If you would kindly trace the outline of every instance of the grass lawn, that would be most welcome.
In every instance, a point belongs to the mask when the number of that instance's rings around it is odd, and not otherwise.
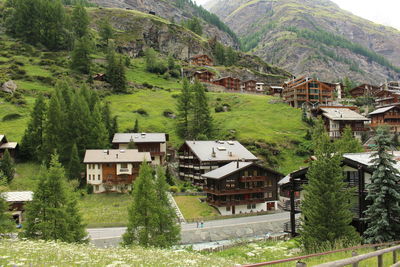
[[[39,164],[35,163],[20,163],[16,165],[16,174],[13,180],[9,186],[10,191],[31,191],[35,190],[37,185],[39,181],[39,174],[41,166]]]
[[[217,210],[206,203],[199,200],[200,196],[174,196],[174,198],[185,219],[189,220],[190,219],[202,219],[202,218],[218,216],[219,214]]]
[[[127,194],[121,194],[111,193],[109,194],[95,194],[87,195],[79,199],[78,206],[83,217],[83,221],[87,224],[87,227],[107,227],[126,226],[128,219],[128,208],[132,202],[131,195]]]

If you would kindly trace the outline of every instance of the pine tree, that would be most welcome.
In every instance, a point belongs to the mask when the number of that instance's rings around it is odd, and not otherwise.
[[[86,11],[85,7],[80,4],[76,5],[78,6],[75,6],[72,12],[72,18],[71,18],[73,29],[74,32],[76,37],[81,38],[88,35],[89,31],[89,24],[90,22],[89,17]]]
[[[27,160],[41,161],[43,158],[43,153],[44,131],[44,126],[46,118],[47,107],[42,94],[39,94],[38,98],[36,99],[29,123],[21,142],[20,153],[20,157]]]
[[[89,148],[99,149],[108,147],[108,143],[109,137],[108,132],[103,121],[101,112],[100,103],[96,104],[92,113],[91,130],[91,136],[89,146]]]
[[[352,127],[346,126],[340,139],[339,139],[335,142],[336,148],[337,151],[342,154],[347,153],[358,153],[363,151],[363,148],[361,144],[357,139],[353,137],[353,132],[351,128]]]
[[[4,190],[7,186],[6,177],[3,178],[3,174],[0,169],[0,234],[3,234],[11,232],[14,229],[14,225],[11,219],[11,217],[9,213],[9,205],[5,200],[2,194],[6,190]]]
[[[121,93],[125,93],[127,89],[127,82],[125,70],[125,67],[122,60],[122,57],[114,55],[116,54],[112,45],[111,44],[108,50],[107,61],[108,63],[106,72],[106,76],[107,82],[111,85],[114,90],[115,91]]]
[[[71,179],[77,179],[79,182],[81,179],[81,162],[79,157],[77,145],[74,142],[74,145],[72,147],[70,159],[68,166],[68,178]]]
[[[113,124],[111,116],[111,112],[109,102],[106,102],[103,106],[102,113],[103,121],[107,130],[108,134],[108,139],[111,144],[112,141],[115,133],[113,130]]]
[[[381,243],[397,241],[400,235],[400,173],[396,166],[396,162],[393,155],[388,152],[390,150],[391,140],[388,129],[378,127],[375,139],[377,146],[377,150],[371,155],[371,159],[373,173],[370,184],[366,186],[368,193],[366,200],[373,202],[368,207],[365,213],[368,227],[364,234],[366,242],[371,243]]]
[[[156,179],[155,184],[157,204],[156,206],[158,210],[156,215],[160,218],[156,221],[158,221],[158,225],[156,231],[155,240],[153,241],[153,245],[159,247],[170,247],[178,242],[180,238],[180,228],[177,224],[178,219],[175,211],[171,205],[167,195],[168,187],[164,170],[163,168],[159,166],[156,172]]]
[[[102,41],[106,42],[107,46],[109,43],[109,39],[112,39],[114,34],[114,31],[111,25],[108,20],[104,20],[102,21],[101,22],[99,26],[100,30],[100,32],[99,33],[102,40]]]
[[[71,69],[83,74],[89,74],[91,71],[91,59],[90,55],[91,51],[91,43],[90,39],[86,36],[80,38],[75,41],[74,48],[72,52],[71,61]]]
[[[175,184],[174,180],[170,171],[169,167],[167,167],[165,173],[166,181],[170,186],[174,186]]]
[[[208,103],[208,99],[203,86],[197,79],[193,86],[194,97],[193,100],[193,119],[191,127],[191,136],[195,138],[202,136],[209,138],[211,138],[213,129],[212,128],[212,119]]]
[[[47,119],[45,124],[44,133],[44,147],[45,155],[52,155],[55,151],[59,151],[62,143],[60,138],[60,134],[62,130],[62,117],[61,108],[58,97],[54,94],[51,98],[47,115]]]
[[[154,242],[158,231],[159,219],[158,215],[157,200],[153,171],[148,163],[144,162],[140,167],[139,175],[134,182],[133,197],[132,203],[129,209],[128,225],[126,233],[123,236],[123,241],[124,245],[129,245],[136,244],[147,247],[155,245]]]
[[[0,161],[0,169],[6,178],[7,179],[7,183],[11,183],[12,179],[13,180],[15,173],[15,168],[13,160],[8,150],[9,149],[6,149],[3,155],[3,157]]]
[[[214,47],[213,52],[216,62],[219,65],[224,65],[226,62],[225,53],[225,49],[223,45],[217,41]]]
[[[27,205],[26,210],[26,225],[24,233],[25,237],[34,239],[55,240],[66,242],[84,242],[86,235],[80,216],[78,212],[75,199],[67,185],[64,170],[58,160],[58,156],[56,154],[51,157],[50,168],[42,174],[37,188],[34,193],[32,202]]]
[[[192,97],[193,93],[188,81],[184,78],[181,93],[178,98],[177,101],[177,132],[180,137],[184,139],[188,138],[190,134],[190,118],[192,107]]]
[[[304,199],[302,202],[302,218],[301,240],[305,250],[310,252],[321,248],[330,249],[334,247],[339,242],[346,245],[359,241],[358,235],[355,230],[350,224],[353,216],[350,210],[352,204],[350,203],[351,197],[350,191],[346,189],[346,185],[343,180],[340,154],[335,151],[329,137],[324,130],[323,121],[319,120],[315,127],[313,134],[314,149],[317,160],[312,162],[307,172],[308,184],[304,186]]]
[[[228,47],[226,50],[226,63],[225,61],[226,66],[230,66],[235,65],[235,64],[237,60],[237,55],[235,51],[234,51],[232,47]]]
[[[113,137],[115,133],[118,133],[119,126],[118,125],[118,116],[114,116],[112,122],[112,127]]]
[[[139,133],[139,126],[138,119],[136,119],[135,122],[134,127],[132,132],[135,133]]]

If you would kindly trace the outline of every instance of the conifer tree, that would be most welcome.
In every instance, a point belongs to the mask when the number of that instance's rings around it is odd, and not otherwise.
[[[79,156],[78,151],[77,145],[74,142],[74,144],[72,147],[69,164],[68,165],[68,178],[71,179],[77,179],[79,182],[81,179],[81,165]]]
[[[118,120],[118,116],[114,116],[112,122],[112,127],[113,137],[116,132],[117,134],[119,129]]]
[[[129,245],[136,244],[147,247],[156,245],[155,243],[155,239],[157,235],[157,229],[159,224],[158,220],[159,220],[157,204],[157,196],[156,194],[154,177],[152,169],[148,163],[145,162],[141,164],[139,174],[134,183],[133,194],[133,198],[131,206],[129,209],[128,225],[126,233],[123,236],[123,241],[124,245]]]
[[[83,74],[90,74],[91,70],[91,59],[90,55],[91,51],[91,43],[90,39],[86,36],[78,38],[75,42],[74,47],[74,48],[72,52],[71,61],[71,69]]]
[[[190,134],[190,118],[192,107],[192,95],[193,97],[192,89],[189,84],[189,82],[185,79],[184,78],[181,93],[178,98],[177,101],[177,132],[180,137],[184,139],[188,138]]]
[[[28,126],[25,132],[21,142],[20,157],[27,160],[41,161],[43,158],[44,129],[46,117],[47,107],[42,94],[40,94],[36,100],[34,106]]]
[[[91,136],[89,146],[91,148],[99,149],[103,148],[107,148],[108,146],[109,135],[102,118],[100,105],[101,104],[97,103],[94,108],[93,113],[92,111],[91,132]]]
[[[32,202],[27,205],[26,210],[26,225],[24,233],[25,237],[34,239],[55,240],[66,242],[84,242],[86,235],[84,226],[81,221],[74,198],[67,185],[64,170],[58,160],[58,156],[54,154],[51,160],[49,169],[42,174],[37,188],[34,193]]]
[[[112,141],[115,133],[113,130],[113,120],[111,116],[111,112],[109,102],[107,102],[103,105],[102,112],[103,121],[107,130],[108,134],[108,139],[111,144]]]
[[[214,47],[213,52],[216,62],[219,65],[224,65],[226,62],[225,53],[225,49],[223,45],[217,41]]]
[[[78,4],[73,8],[72,15],[71,19],[74,33],[77,38],[81,38],[88,35],[89,31],[89,24],[90,22],[89,17],[85,8],[85,7],[80,4]]]
[[[115,91],[121,93],[125,93],[127,89],[127,83],[125,71],[125,67],[122,60],[122,57],[118,56],[115,55],[115,53],[113,45],[110,45],[108,49],[107,61],[108,63],[106,72],[106,76],[107,82],[111,85],[114,90]]]
[[[138,119],[136,119],[135,122],[133,130],[133,133],[139,133],[139,126]]]
[[[358,153],[363,151],[363,148],[360,142],[360,141],[353,137],[353,133],[351,127],[347,126],[346,126],[340,139],[339,139],[335,142],[336,148],[337,151],[342,154],[347,153]]]
[[[168,166],[167,167],[165,173],[166,181],[170,186],[174,186],[175,184],[174,180],[173,179],[172,175]]]
[[[197,138],[200,136],[204,136],[211,139],[213,129],[212,128],[212,119],[208,103],[208,99],[205,92],[204,87],[197,79],[193,86],[194,97],[193,100],[193,119],[191,127],[192,134],[191,135],[192,137]]]
[[[9,205],[5,200],[2,194],[7,186],[6,177],[3,178],[3,174],[0,169],[0,234],[3,234],[11,232],[14,228],[14,225],[11,219],[11,217],[9,213]]]
[[[231,66],[235,64],[237,60],[237,55],[235,51],[234,51],[232,47],[228,47],[226,50],[226,66]]]
[[[381,243],[397,241],[400,235],[400,175],[399,171],[396,167],[396,162],[393,155],[389,152],[391,144],[391,139],[387,128],[378,128],[375,139],[377,146],[377,150],[371,155],[371,159],[373,173],[370,184],[366,186],[368,193],[366,200],[373,202],[368,207],[365,213],[368,227],[364,234],[366,242],[371,243]]]
[[[45,155],[52,155],[56,151],[60,150],[61,143],[60,134],[62,130],[62,116],[60,104],[59,99],[56,95],[53,95],[50,100],[49,108],[47,114],[47,119],[45,124],[44,135],[44,147]]]
[[[154,245],[160,247],[170,247],[178,242],[180,238],[180,228],[177,224],[178,219],[175,211],[171,205],[167,195],[168,187],[164,170],[163,168],[159,166],[156,172],[156,179],[155,184],[157,204],[156,207],[158,208],[157,215],[159,218],[155,236]]]
[[[107,46],[109,43],[109,39],[112,39],[114,34],[114,31],[110,23],[109,24],[109,20],[102,20],[99,26],[100,30],[100,32],[99,33],[102,40],[102,41],[106,42]]]
[[[308,185],[304,186],[304,199],[302,202],[302,229],[300,230],[302,243],[306,251],[310,252],[321,248],[328,249],[333,248],[337,242],[347,245],[358,241],[359,237],[354,228],[350,225],[353,216],[350,210],[352,204],[350,203],[351,197],[350,191],[346,189],[346,185],[343,181],[341,162],[341,155],[335,151],[329,137],[325,131],[322,120],[319,120],[315,127],[313,134],[314,149],[317,160],[312,162],[307,172]]]
[[[11,183],[12,179],[13,180],[15,173],[15,168],[13,160],[8,150],[9,149],[6,149],[3,155],[3,157],[0,161],[0,170],[6,178],[7,179],[7,183]]]

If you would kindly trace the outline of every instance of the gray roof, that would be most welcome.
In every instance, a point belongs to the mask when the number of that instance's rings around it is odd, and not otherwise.
[[[363,153],[348,153],[343,155],[344,158],[357,162],[364,165],[368,167],[372,165],[370,161],[374,158],[372,157],[371,157],[374,152],[365,152]],[[400,170],[400,151],[394,151],[389,153],[393,154],[395,160],[397,161],[396,166],[397,169]]]
[[[21,191],[19,192],[5,192],[1,194],[7,202],[23,202],[32,201],[33,196],[33,192],[31,191]]]
[[[15,149],[17,147],[18,143],[16,142],[7,142],[9,143],[5,143],[1,145],[0,144],[0,149]]]
[[[281,185],[289,183],[290,181],[291,174],[289,173],[288,175],[281,179],[278,183],[278,185]]]
[[[166,134],[164,133],[116,133],[113,138],[112,144],[113,143],[129,143],[132,139],[134,143],[165,143],[166,141]]]
[[[86,150],[84,161],[84,163],[125,163],[142,162],[144,161],[151,162],[151,156],[149,152],[140,152],[136,149],[118,150]]]
[[[229,175],[230,174],[234,173],[253,164],[253,162],[240,162],[235,161],[237,162],[232,162],[223,166],[219,168],[204,174],[202,176],[205,178],[220,179],[225,177]],[[239,164],[239,168],[238,166]]]
[[[0,143],[2,141],[5,136],[6,135],[0,135]]]
[[[259,159],[255,156],[249,151],[241,144],[237,141],[185,141],[186,144],[197,157],[198,157],[200,161],[233,161],[238,160],[255,161]],[[212,155],[213,151],[215,152],[215,156]]]
[[[388,107],[380,108],[368,114],[371,115],[372,115],[384,113],[390,110],[396,106],[390,106]]]
[[[350,109],[346,108],[321,108],[322,112],[323,110],[323,115],[331,120],[338,121],[369,121],[369,119],[354,111]]]

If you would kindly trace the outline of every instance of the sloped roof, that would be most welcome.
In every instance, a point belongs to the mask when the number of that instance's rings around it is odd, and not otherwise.
[[[0,143],[5,137],[5,135],[0,135]]]
[[[84,159],[84,163],[125,163],[142,162],[144,161],[151,162],[151,156],[149,152],[140,152],[136,149],[119,150],[113,149],[115,150],[86,150]]]
[[[33,197],[33,192],[31,191],[21,191],[17,192],[5,192],[1,194],[4,198],[6,202],[23,202],[32,201]]]
[[[368,121],[369,119],[354,111],[350,109],[346,108],[320,108],[323,112],[323,116],[335,121],[339,120],[346,121],[352,120],[357,121]]]
[[[396,106],[390,106],[388,107],[380,108],[368,114],[371,115],[372,115],[384,113],[394,108]]]
[[[16,142],[7,142],[9,143],[5,143],[1,145],[0,144],[0,149],[15,149],[18,145],[18,143]]]
[[[252,161],[256,161],[258,158],[249,151],[241,144],[237,141],[186,141],[185,143],[196,156],[202,161],[233,161],[238,160]],[[212,155],[214,150],[215,156]]]
[[[132,139],[134,143],[162,143],[166,142],[166,134],[164,133],[116,133],[113,138],[112,144],[113,143],[129,143]]]
[[[223,178],[229,175],[247,167],[253,164],[253,162],[240,162],[235,161],[237,162],[232,162],[223,166],[219,168],[204,174],[202,176],[206,178],[219,179]]]
[[[363,153],[348,153],[343,155],[344,158],[347,159],[357,162],[364,165],[368,167],[371,166],[372,166],[371,160],[375,158],[371,155],[375,152],[365,152]],[[400,169],[400,151],[392,151],[394,152],[389,152],[393,155],[395,160],[396,160],[396,164],[395,166],[399,171]]]

